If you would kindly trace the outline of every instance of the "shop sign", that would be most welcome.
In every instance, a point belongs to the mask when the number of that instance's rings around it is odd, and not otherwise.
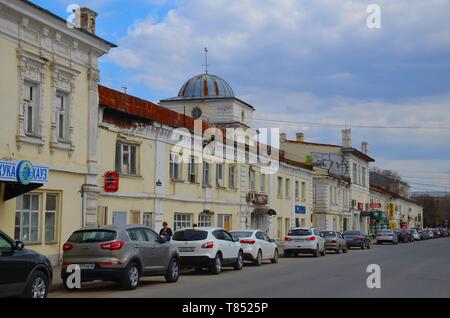
[[[299,205],[295,205],[295,213],[298,214],[306,214],[306,207],[304,206]]]
[[[254,204],[259,205],[267,205],[268,201],[268,197],[267,195],[259,194],[255,194],[255,196],[253,202]]]
[[[23,160],[19,162],[7,161],[0,161],[0,181],[18,182],[23,185],[36,184],[44,184],[48,183],[49,168],[47,166],[37,165],[33,165],[29,160]]]
[[[116,172],[106,172],[104,178],[104,188],[105,192],[112,193],[118,192],[119,190],[119,174]]]
[[[370,208],[373,209],[380,209],[382,208],[382,204],[380,203],[370,203]]]

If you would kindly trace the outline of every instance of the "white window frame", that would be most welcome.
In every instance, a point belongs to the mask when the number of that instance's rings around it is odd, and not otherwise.
[[[190,156],[189,158],[188,167],[188,181],[191,183],[196,183],[197,181],[198,174],[197,167],[197,161],[195,157],[194,156]]]
[[[211,163],[207,161],[203,161],[203,165],[202,182],[203,186],[211,187]]]
[[[217,227],[220,227],[226,229],[225,226],[225,219],[229,219],[230,227],[229,231],[230,230],[233,228],[233,222],[232,224],[233,218],[234,217],[230,214],[218,214],[217,223]]]
[[[229,168],[229,187],[232,189],[236,189],[236,166],[234,165],[230,165]]]
[[[182,179],[181,172],[182,174],[181,167],[181,158],[179,154],[174,153],[170,153],[170,159],[169,157],[170,164],[169,162],[170,170],[170,179],[173,181],[181,181]]]
[[[69,103],[68,105],[69,99],[68,94],[58,91],[55,98],[56,98],[55,102],[56,108],[56,124],[57,138],[58,142],[69,142],[69,137],[70,131],[68,128],[68,119]]]
[[[122,175],[135,176],[139,176],[139,145],[125,142],[118,140],[116,143],[116,154],[115,163],[116,167],[115,168],[118,173]],[[128,150],[126,151],[128,159],[128,164],[126,167],[126,171],[124,170],[125,166],[124,163],[124,159],[125,147],[128,147]],[[134,161],[135,170],[133,174],[132,167],[132,148],[134,148],[135,154],[135,163]],[[120,148],[119,154],[117,147],[121,147]]]
[[[42,193],[37,193],[31,192],[21,196],[16,199],[16,216],[15,231],[14,236],[15,240],[19,240],[25,243],[41,243],[41,213]],[[24,198],[30,201],[30,205],[29,209],[24,210]],[[33,198],[37,198],[38,202],[38,206],[37,209],[33,209],[32,202]],[[37,235],[34,240],[31,237],[33,227],[37,231]],[[33,213],[37,220],[37,225],[32,225],[32,219]],[[17,222],[17,213],[19,218],[19,225]],[[28,213],[28,218],[23,216]],[[25,226],[24,222],[25,220],[27,224]],[[26,228],[26,234],[24,232]]]
[[[174,231],[185,228],[191,228],[192,226],[192,222],[193,216],[192,214],[182,213],[175,213],[174,216]]]
[[[204,213],[200,213],[198,217],[198,227],[212,227],[213,225],[213,215]]]
[[[224,187],[224,164],[222,163],[217,163],[216,166],[216,186],[219,187]]]
[[[154,213],[152,212],[144,212],[142,217],[142,221],[143,225],[144,225],[152,229],[154,229]]]
[[[46,193],[45,196],[45,200],[44,221],[44,239],[45,243],[53,243],[57,242],[57,233],[56,229],[57,229],[58,216],[59,194],[57,193]],[[53,218],[54,222],[52,227],[53,229],[53,239],[47,239],[47,228],[49,224],[47,224],[47,215],[53,215]],[[48,209],[47,202],[49,196],[54,196],[55,198],[55,209],[53,210]]]
[[[306,182],[301,182],[301,201],[304,201],[302,202],[306,201],[306,190],[307,192],[306,186]]]

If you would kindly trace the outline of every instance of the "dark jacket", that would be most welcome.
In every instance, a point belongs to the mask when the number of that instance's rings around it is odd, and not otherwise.
[[[165,229],[163,228],[161,229],[159,234],[164,237],[165,237],[167,241],[170,241],[172,236],[173,236],[173,234],[172,230],[168,227]]]

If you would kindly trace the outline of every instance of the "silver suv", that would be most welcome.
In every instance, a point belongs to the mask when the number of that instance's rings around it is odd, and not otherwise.
[[[68,281],[71,273],[67,270],[69,265],[78,265],[81,271],[81,282],[98,280],[119,282],[125,289],[130,290],[138,288],[140,276],[151,276],[164,275],[167,282],[172,283],[177,282],[179,275],[179,257],[177,249],[165,239],[148,227],[136,225],[126,225],[124,226],[106,226],[95,228],[85,228],[75,231],[63,246],[63,263],[61,274],[65,287],[69,290]]]

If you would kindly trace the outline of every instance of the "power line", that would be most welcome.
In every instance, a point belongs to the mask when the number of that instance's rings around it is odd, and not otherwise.
[[[442,186],[430,184],[418,183],[410,182],[410,184],[414,184],[422,186],[428,186],[433,187],[446,189],[450,190],[450,187],[448,186]]]
[[[339,124],[311,122],[298,122],[283,120],[274,120],[259,118],[253,118],[253,121],[260,122],[280,124],[288,125],[293,127],[308,126],[342,128],[348,127],[349,126],[357,128],[380,129],[408,129],[441,130],[450,130],[450,125],[444,125],[409,126],[391,125],[393,126],[385,125],[373,125],[353,124],[349,125],[343,124]]]

